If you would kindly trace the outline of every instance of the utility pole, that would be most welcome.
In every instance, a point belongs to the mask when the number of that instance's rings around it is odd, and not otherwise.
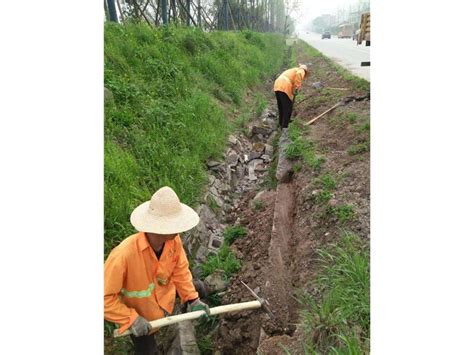
[[[202,25],[201,27],[202,24],[201,23],[201,0],[198,0],[198,24],[201,29]]]
[[[223,2],[224,6],[224,28],[227,32],[228,28],[228,0],[224,0]]]
[[[167,0],[161,0],[162,13],[162,17],[163,25],[167,25],[168,21],[167,13],[168,15],[167,8]]]
[[[191,10],[190,3],[191,5],[191,0],[187,0],[186,4],[187,14],[188,15],[187,18],[187,26],[190,26],[191,16]]]
[[[115,4],[114,0],[107,0],[107,5],[109,16],[110,21],[114,22],[118,22],[117,14],[116,11]]]

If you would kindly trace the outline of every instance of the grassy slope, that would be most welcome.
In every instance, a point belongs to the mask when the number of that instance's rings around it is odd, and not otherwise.
[[[171,27],[158,29],[152,29],[144,25],[123,25],[105,24],[105,86],[114,93],[114,101],[106,102],[105,111],[105,253],[134,231],[129,223],[129,216],[134,207],[146,200],[161,186],[170,185],[177,193],[183,202],[194,205],[199,201],[206,181],[205,159],[218,158],[223,151],[230,128],[228,113],[247,109],[242,97],[247,89],[256,87],[263,80],[278,72],[282,64],[285,53],[283,37],[273,34],[219,32],[205,33],[197,29]]]

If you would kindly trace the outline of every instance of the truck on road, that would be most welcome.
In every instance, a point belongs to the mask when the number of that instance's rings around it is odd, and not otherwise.
[[[355,25],[353,24],[352,24],[347,23],[339,25],[338,39],[339,38],[352,38],[353,35],[355,30]]]
[[[360,30],[357,41],[357,44],[362,44],[363,40],[364,41],[366,46],[370,46],[370,12],[366,12],[368,13],[363,13],[361,16],[360,26]]]

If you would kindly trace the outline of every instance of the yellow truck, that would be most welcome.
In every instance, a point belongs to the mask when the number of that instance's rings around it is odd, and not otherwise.
[[[370,12],[366,12],[368,13],[363,13],[361,16],[360,27],[360,31],[357,40],[357,44],[361,44],[364,40],[366,46],[370,46]]]

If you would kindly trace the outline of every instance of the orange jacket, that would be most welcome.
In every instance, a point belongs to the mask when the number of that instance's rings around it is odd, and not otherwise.
[[[127,238],[112,250],[105,263],[104,270],[104,315],[105,319],[120,325],[119,333],[127,330],[139,315],[150,321],[164,317],[164,310],[171,315],[173,310],[177,291],[182,302],[198,298],[198,294],[194,288],[187,258],[179,234],[173,239],[165,242],[159,262],[144,233],[140,232]]]
[[[297,67],[296,68],[292,68],[285,71],[277,78],[274,84],[274,91],[280,91],[286,93],[291,100],[293,100],[295,90],[301,88],[302,81],[306,75],[305,70]]]

